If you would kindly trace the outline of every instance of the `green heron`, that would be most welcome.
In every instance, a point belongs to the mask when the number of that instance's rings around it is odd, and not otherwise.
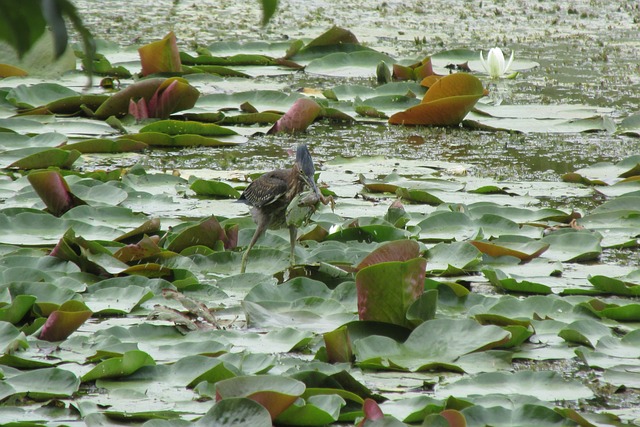
[[[315,206],[319,200],[326,204],[327,200],[321,194],[314,181],[315,170],[312,158],[305,144],[297,146],[296,161],[292,168],[275,170],[265,173],[250,184],[240,196],[239,200],[249,205],[253,219],[256,224],[256,230],[242,258],[241,273],[245,273],[248,254],[260,236],[268,229],[277,229],[288,225],[291,248],[291,264],[295,262],[294,253],[297,231],[296,225],[287,222],[287,209],[290,203],[308,186],[311,191],[309,197],[304,197],[301,203],[308,206]]]

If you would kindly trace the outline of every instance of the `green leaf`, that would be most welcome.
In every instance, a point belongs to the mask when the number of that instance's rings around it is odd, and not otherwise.
[[[428,263],[427,266],[429,272],[442,276],[464,274],[465,271],[474,270],[481,261],[481,253],[471,244],[467,242],[453,242],[451,243],[439,243],[429,249],[425,255]]]
[[[70,397],[77,392],[81,381],[71,372],[63,369],[55,368],[44,368],[18,374],[5,380],[8,384],[14,388],[15,394],[24,395],[28,394],[29,398],[39,401],[43,401],[56,398],[65,398]]]
[[[36,297],[31,295],[16,295],[9,304],[0,303],[0,321],[15,324],[19,323],[31,308],[36,300]]]
[[[106,287],[87,294],[84,299],[88,307],[95,313],[105,315],[113,314],[120,315],[130,313],[134,308],[153,297],[154,294],[147,288],[138,286],[127,286],[125,287]]]
[[[218,221],[213,215],[195,224],[186,226],[176,230],[174,235],[167,238],[167,250],[178,253],[189,247],[202,245],[214,249],[220,249],[220,245],[225,246],[228,244],[228,237]]]
[[[358,51],[349,53],[341,52],[332,53],[317,59],[312,60],[305,69],[305,73],[337,77],[375,77],[376,68],[381,61],[391,65],[395,61],[387,55],[373,51]]]
[[[548,250],[544,254],[545,258],[566,262],[577,262],[588,261],[596,259],[600,256],[602,249],[600,243],[601,239],[601,235],[585,230],[570,230],[561,230],[544,237],[541,241],[550,245]]]
[[[234,198],[236,199],[240,197],[240,192],[226,183],[219,181],[196,179],[189,187],[200,196],[208,196],[228,198]]]
[[[21,149],[3,153],[4,159],[8,164],[0,162],[0,166],[6,168],[15,168],[27,170],[38,169],[44,169],[50,167],[56,167],[69,169],[76,160],[80,157],[81,153],[76,150],[46,149]]]
[[[20,109],[25,109],[43,106],[62,99],[78,96],[78,93],[73,90],[61,85],[53,83],[40,83],[30,86],[24,85],[20,85],[10,90],[6,97],[7,100]]]
[[[276,422],[287,425],[308,426],[323,426],[337,421],[340,414],[340,410],[345,404],[345,400],[341,397],[335,394],[310,396],[303,400],[299,399],[278,416]]]
[[[423,258],[417,258],[404,262],[384,262],[371,265],[359,270],[356,276],[356,284],[358,295],[358,311],[360,320],[386,322],[404,326],[409,326],[406,316],[407,310],[419,297],[422,293],[424,285],[424,277],[427,261]]]
[[[485,269],[481,271],[493,285],[501,289],[512,292],[531,294],[542,294],[544,295],[553,293],[550,287],[546,285],[528,280],[518,280],[514,277],[510,277],[499,269]]]
[[[357,362],[362,368],[419,371],[437,369],[443,369],[462,372],[461,368],[455,363],[460,356],[473,352],[486,350],[500,345],[508,341],[510,337],[510,333],[496,326],[482,326],[473,320],[465,319],[436,319],[424,322],[414,330],[404,343],[399,343],[387,337],[373,336],[354,341],[354,350]],[[461,335],[467,338],[460,340]]]
[[[5,0],[0,3],[0,38],[8,43],[18,52],[18,56],[21,57],[31,48],[44,32],[46,27],[46,22],[42,13],[41,2],[36,0],[28,0],[20,4],[19,8],[14,2]]]
[[[237,133],[230,129],[219,126],[215,124],[190,121],[168,120],[160,120],[147,125],[140,129],[140,133],[150,132],[167,134],[168,135],[172,135],[192,134],[204,136],[223,136],[236,135]]]
[[[98,364],[91,370],[82,376],[81,381],[84,382],[92,381],[101,378],[118,378],[127,376],[132,374],[144,366],[155,365],[155,361],[145,352],[138,350],[126,351],[121,357],[112,357]]]
[[[261,0],[262,2],[263,13],[262,26],[266,26],[276,11],[278,3],[278,0]]]
[[[227,398],[216,402],[206,414],[194,424],[198,427],[235,427],[243,424],[258,427],[272,427],[271,417],[268,411],[263,405],[248,398],[239,397],[241,398]]]
[[[451,395],[459,397],[465,397],[475,395],[484,395],[494,393],[498,394],[506,392],[511,395],[519,394],[533,396],[544,401],[590,399],[594,396],[593,392],[579,381],[573,380],[567,380],[559,373],[552,371],[521,371],[516,373],[497,372],[480,374],[474,377],[463,379],[439,389],[436,395],[445,397]]]
[[[19,349],[23,349],[29,346],[26,339],[25,334],[10,323],[5,321],[0,321],[0,351],[4,354],[11,353]]]
[[[507,408],[498,406],[489,408],[479,405],[463,409],[462,413],[470,425],[487,425],[504,427],[517,425],[534,424],[541,427],[556,427],[567,426],[567,419],[552,409],[541,405],[525,404],[514,408]]]

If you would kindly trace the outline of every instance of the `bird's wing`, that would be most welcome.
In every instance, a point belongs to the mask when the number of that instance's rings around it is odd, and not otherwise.
[[[256,207],[262,207],[273,203],[287,193],[287,185],[286,176],[289,170],[276,170],[265,174],[254,181],[245,189],[240,198],[241,201],[245,201],[249,204]]]

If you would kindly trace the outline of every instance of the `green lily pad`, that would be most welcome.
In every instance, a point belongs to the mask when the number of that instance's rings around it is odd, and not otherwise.
[[[257,427],[268,427],[272,426],[271,417],[268,410],[261,404],[249,398],[239,397],[241,398],[227,398],[215,403],[205,415],[194,424],[199,427],[231,427],[238,426],[244,423]]]
[[[39,401],[43,401],[55,398],[62,398],[69,397],[78,391],[80,380],[72,373],[66,370],[58,368],[45,368],[17,374],[5,380],[7,385],[13,388],[12,394],[24,395],[28,394],[30,398]]]
[[[358,311],[360,320],[386,322],[408,327],[406,313],[410,306],[421,294],[423,290],[424,277],[427,261],[423,258],[416,258],[405,262],[384,262],[370,265],[359,270],[356,276],[356,283],[358,295]]]
[[[541,283],[537,283],[531,280],[519,280],[513,277],[510,277],[497,268],[493,270],[483,270],[483,273],[494,286],[507,291],[519,293],[534,294],[551,294],[552,292],[551,288],[547,285]]]
[[[593,397],[593,392],[587,387],[575,380],[566,380],[558,373],[551,371],[522,371],[514,373],[495,372],[480,374],[472,378],[463,379],[447,386],[438,389],[435,396],[445,396],[454,395],[458,397],[465,397],[493,393],[517,395],[517,394],[533,396],[544,401],[569,400],[588,399]]]
[[[481,252],[467,242],[453,242],[451,243],[439,243],[429,249],[425,255],[428,263],[427,266],[430,273],[442,276],[446,276],[464,274],[465,271],[473,270],[481,261]]]
[[[42,83],[29,86],[21,85],[10,90],[6,97],[6,99],[18,108],[25,109],[46,105],[57,100],[70,97],[77,96],[78,93],[64,86],[53,83]]]
[[[130,375],[135,372],[143,366],[155,365],[155,361],[145,352],[137,350],[133,350],[124,353],[121,357],[112,357],[96,365],[93,369],[81,377],[82,382],[92,381],[101,378],[117,378]]]
[[[596,259],[600,256],[602,249],[600,244],[601,236],[592,232],[584,230],[579,231],[568,229],[570,230],[560,230],[545,237],[540,241],[550,245],[544,254],[544,257],[549,259],[567,262],[574,262],[587,261]]]
[[[477,351],[483,351],[507,342],[510,337],[510,333],[496,326],[482,326],[473,320],[465,319],[437,319],[424,322],[415,329],[403,344],[386,337],[373,336],[354,341],[354,351],[358,365],[364,368],[373,369],[391,369],[396,370],[419,371],[435,369],[443,369],[461,372],[461,368],[456,364],[456,360],[462,355]],[[468,339],[458,340],[463,335]]]
[[[157,133],[161,133],[174,136],[176,135],[191,134],[205,136],[223,136],[236,135],[237,133],[233,130],[209,123],[204,123],[189,121],[167,120],[161,120],[150,124],[140,129],[140,133],[150,132]]]
[[[395,62],[390,56],[374,51],[357,51],[352,53],[338,52],[334,53],[312,60],[305,68],[305,73],[339,77],[375,77],[375,71],[378,64],[382,61],[388,64]]]

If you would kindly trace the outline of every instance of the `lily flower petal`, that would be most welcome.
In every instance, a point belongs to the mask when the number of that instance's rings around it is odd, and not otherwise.
[[[480,54],[480,58],[483,66],[491,78],[494,79],[501,77],[508,70],[511,65],[513,60],[514,53],[512,50],[509,62],[505,65],[505,59],[503,53],[501,49],[496,47],[489,50],[486,61],[481,50]]]

